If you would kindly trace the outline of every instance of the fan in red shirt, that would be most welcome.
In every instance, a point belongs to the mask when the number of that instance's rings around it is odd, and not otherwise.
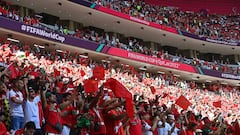
[[[5,120],[4,112],[1,112],[0,115],[0,135],[8,135],[7,129],[3,121]]]
[[[67,114],[68,115],[62,116],[63,128],[63,133],[61,134],[70,134],[70,130],[74,129],[75,124],[76,126],[77,120],[77,114],[78,114],[76,109],[71,103],[69,106],[65,107],[62,111],[62,112]],[[67,102],[71,100],[72,96],[72,94],[68,92],[67,94],[66,92],[63,96],[64,101],[62,102]]]
[[[100,98],[103,94],[103,87],[100,87],[100,90],[95,98],[93,98],[93,99],[90,103],[90,109],[89,111],[92,117],[93,117],[93,121],[94,123],[92,127],[91,125],[90,134],[93,135],[105,135],[106,133],[106,128],[103,117],[103,113],[102,112],[103,110],[98,106],[100,102],[99,101]]]
[[[186,133],[188,135],[195,135],[195,132],[197,124],[193,122],[190,122],[187,128]]]
[[[13,135],[34,135],[36,127],[35,126],[34,122],[30,121],[26,123],[24,127],[24,129],[17,130]]]
[[[129,135],[142,135],[142,126],[141,121],[138,115],[138,113],[136,109],[137,108],[134,109],[135,113],[134,118],[132,119],[130,119],[129,124],[129,131],[128,129]]]
[[[126,118],[127,116],[127,114],[125,113],[121,113],[115,109],[120,106],[121,106],[126,103],[124,102],[115,102],[117,101],[116,99],[112,99],[112,100],[105,101],[104,105],[103,106],[105,107],[103,111],[104,120],[106,127],[106,135],[123,135],[124,133],[122,120]]]
[[[49,91],[46,91],[48,88],[47,84],[45,88],[43,86],[44,90],[41,90],[41,94],[42,104],[44,112],[45,120],[46,120],[45,131],[46,133],[61,134],[63,129],[63,125],[62,118],[60,117],[67,115],[67,113],[65,112],[61,112],[60,109],[64,110],[63,109],[71,104],[74,98],[69,99],[71,100],[61,103],[63,104],[57,105],[57,99],[55,94]],[[74,91],[73,97],[77,94],[77,91]]]

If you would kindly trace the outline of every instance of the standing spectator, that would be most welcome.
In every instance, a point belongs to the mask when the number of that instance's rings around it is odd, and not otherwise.
[[[158,121],[155,120],[151,121],[151,115],[147,112],[142,112],[141,116],[142,122],[142,134],[145,135],[153,135],[154,132],[156,128],[157,124],[156,122]]]
[[[38,105],[40,101],[40,97],[38,94],[37,97],[35,91],[38,89],[32,85],[31,87],[32,82],[28,84],[28,81],[26,77],[24,81],[25,87],[24,103],[23,104],[24,114],[25,118],[24,117],[25,123],[25,124],[30,121],[34,122],[34,123],[36,127],[36,131],[35,135],[40,135],[42,134],[41,127],[41,123],[39,113],[39,107]]]
[[[4,85],[6,84],[0,81],[0,112],[4,112],[5,116],[5,120],[4,122],[7,128],[8,129],[9,129],[10,123],[10,118],[9,113],[10,115],[9,99],[9,90],[8,90],[6,85]]]
[[[46,123],[45,128],[45,132],[48,134],[62,134],[63,126],[63,124],[61,116],[63,116],[67,115],[66,112],[61,112],[64,108],[72,103],[73,99],[74,98],[77,91],[75,90],[74,94],[71,100],[61,103],[63,104],[58,105],[57,102],[57,98],[55,94],[53,92],[47,91],[48,87],[46,82],[46,86],[44,87],[45,84],[40,84],[42,85],[40,89],[41,89],[41,95],[42,105],[44,113]]]
[[[22,105],[23,103],[23,95],[21,91],[24,87],[24,83],[23,82],[20,78],[17,78],[13,80],[13,85],[12,89],[11,89],[9,94],[10,100],[10,108],[11,124],[11,129],[13,130],[17,130],[24,127],[24,114]]]
[[[174,135],[178,135],[179,130],[176,126],[174,120],[175,120],[174,115],[170,114],[167,116],[167,121],[166,126],[171,127],[169,129],[171,130],[167,131],[170,133],[168,134]]]
[[[90,106],[89,104],[90,109],[89,111],[91,115],[93,118],[93,122],[95,123],[91,125],[94,125],[91,127],[90,134],[93,135],[105,135],[106,133],[106,128],[103,117],[102,108],[99,107],[100,102],[99,100],[102,95],[103,91],[103,87],[100,87],[100,90],[95,98],[90,101]]]
[[[41,94],[42,102],[44,114],[46,120],[45,131],[48,135],[48,133],[57,134],[61,134],[62,132],[62,122],[60,114],[60,110],[59,106],[56,105],[57,99],[55,94],[50,92],[43,92],[43,90],[42,89]]]
[[[75,125],[76,125],[77,121],[76,122],[78,111],[76,110],[76,106],[75,108],[71,103],[70,105],[66,107],[61,111],[67,113],[67,115],[62,117],[63,123],[63,130],[62,135],[69,135],[71,130],[73,130]],[[63,102],[67,102],[71,100],[73,95],[69,92],[68,92],[64,94],[63,97]]]
[[[158,135],[168,135],[169,130],[170,132],[170,127],[169,126],[165,126],[167,125],[166,122],[166,118],[165,114],[161,114],[160,116],[160,120],[158,122]]]
[[[123,135],[124,133],[122,120],[126,117],[127,117],[127,114],[125,113],[121,113],[116,109],[126,103],[124,102],[117,102],[117,100],[115,99],[110,100],[110,101],[107,99],[104,104],[104,122],[106,125],[106,135]]]
[[[128,131],[128,135],[142,135],[142,128],[141,121],[138,115],[137,109],[135,107],[134,109],[135,113],[134,118],[130,119],[128,129],[129,127]]]
[[[197,133],[195,132],[197,124],[193,122],[190,122],[187,128],[186,133],[188,135],[194,135]]]

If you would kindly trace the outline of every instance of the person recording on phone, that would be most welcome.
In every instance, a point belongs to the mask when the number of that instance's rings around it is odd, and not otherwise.
[[[67,112],[61,111],[62,110],[73,102],[74,98],[77,94],[77,90],[75,90],[71,99],[61,104],[57,104],[57,98],[55,93],[48,90],[49,84],[49,83],[44,82],[46,83],[41,83],[42,85],[40,89],[41,90],[41,94],[42,106],[44,113],[46,123],[45,124],[45,131],[46,135],[61,135],[63,130],[63,125],[62,116],[68,115],[65,113]]]

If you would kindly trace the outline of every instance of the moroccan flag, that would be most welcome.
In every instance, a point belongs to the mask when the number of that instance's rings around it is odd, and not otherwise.
[[[167,92],[166,94],[165,92],[162,98],[164,98],[168,96]]]
[[[238,108],[238,104],[235,104],[231,107],[234,108]]]
[[[188,108],[192,103],[189,102],[188,99],[187,99],[182,95],[176,100],[175,104],[176,104],[182,108],[182,109],[187,110]]]
[[[213,106],[220,108],[221,108],[221,101],[215,101],[217,102],[213,102]]]
[[[18,74],[18,72],[14,65],[14,63],[11,63],[7,68],[8,71],[9,69],[10,73],[10,78],[13,79],[17,78]]]
[[[156,90],[154,87],[155,86],[150,86],[150,91],[151,89],[152,94],[155,94]]]
[[[107,80],[104,84],[105,87],[112,90],[115,96],[121,98],[125,98],[126,100],[126,111],[129,117],[132,118],[133,118],[134,114],[133,103],[132,94],[118,81],[115,79],[111,78]]]
[[[40,76],[40,74],[41,73],[32,71],[28,74],[35,77],[33,78],[36,78]]]
[[[86,93],[89,93],[94,92],[98,90],[98,81],[90,79],[86,80],[83,81],[84,85],[84,89]]]
[[[97,78],[99,80],[104,80],[105,76],[104,69],[102,66],[96,66],[93,70],[93,78]]]
[[[240,133],[240,126],[237,120],[236,120],[233,125],[234,131],[233,135],[239,135]]]
[[[81,77],[84,77],[85,76],[85,72],[82,70],[80,70]]]
[[[60,71],[58,71],[55,67],[54,69],[54,77],[60,76]]]

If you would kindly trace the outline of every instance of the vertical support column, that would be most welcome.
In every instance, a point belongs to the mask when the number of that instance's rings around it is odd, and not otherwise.
[[[21,6],[19,12],[20,17],[21,16],[25,16],[24,12],[25,8]]]
[[[237,62],[235,63],[240,62],[239,59],[240,59],[240,55],[236,54],[234,56],[234,61]]]
[[[71,19],[69,22],[69,30],[75,30],[76,29],[74,25],[74,23]]]
[[[27,8],[25,8],[25,16],[29,16],[29,9]]]
[[[156,48],[154,42],[150,42],[150,48],[153,50],[157,49]]]
[[[189,54],[190,58],[196,58],[196,51],[194,50],[189,50]]]

